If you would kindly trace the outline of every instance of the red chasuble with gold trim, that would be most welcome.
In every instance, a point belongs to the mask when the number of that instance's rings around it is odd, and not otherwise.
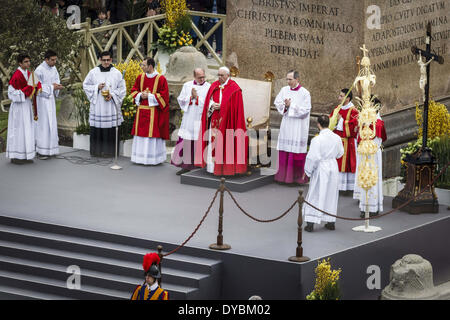
[[[355,138],[357,137],[358,127],[358,110],[353,106],[348,109],[344,110],[341,108],[339,112],[343,119],[343,131],[333,130],[334,133],[340,136],[343,143],[344,150],[344,154],[341,158],[337,159],[339,170],[341,172],[347,172],[356,173],[356,153]],[[332,116],[333,112],[329,115]]]
[[[214,161],[214,175],[233,175],[247,172],[248,160],[248,138],[246,132],[246,127],[242,91],[236,82],[230,79],[222,89],[218,80],[213,83],[208,91],[203,109],[200,134],[196,142],[195,155],[195,165],[201,167],[206,167],[206,157],[208,138],[208,129],[217,129],[211,131],[212,154]],[[220,91],[222,91],[222,98],[220,110],[215,110],[209,119],[208,113],[211,98],[215,102],[219,103],[220,99]]]
[[[14,73],[9,82],[12,87],[17,90],[21,90],[24,94],[24,95],[32,100],[34,118],[37,120],[37,113],[36,96],[38,92],[42,90],[42,86],[40,82],[37,82],[37,85],[35,86],[28,85],[28,81],[25,78],[22,72],[18,68]],[[28,77],[34,76],[28,69],[27,71]]]
[[[158,75],[152,78],[147,77],[145,74],[141,74],[137,78],[131,91],[131,95],[134,99],[138,94],[146,91],[153,94],[158,102],[158,106],[149,106],[148,99],[141,99],[141,103],[137,111],[131,134],[137,136],[144,137],[169,139],[169,92],[167,80],[164,76]]]

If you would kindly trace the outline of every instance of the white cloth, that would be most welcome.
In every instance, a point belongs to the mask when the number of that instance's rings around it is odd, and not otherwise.
[[[157,106],[159,105],[157,100],[153,93],[148,92],[148,99],[147,97],[148,102],[148,106]],[[135,98],[135,104],[140,107],[140,103],[142,92],[139,92]],[[153,78],[157,76],[158,74],[156,71],[151,74],[146,73],[146,77],[151,78]]]
[[[121,111],[122,102],[126,94],[126,85],[123,79],[120,71],[113,67],[107,72],[101,72],[99,67],[94,67],[88,74],[83,83],[83,88],[90,103],[90,126],[98,128],[110,128],[118,126],[123,122],[123,117]],[[103,97],[98,87],[100,83],[105,83],[105,89],[109,90],[112,99],[110,101],[106,101]]]
[[[58,141],[59,143],[56,113],[56,106],[55,99],[59,94],[59,90],[54,90],[53,84],[55,83],[60,84],[60,78],[56,67],[51,67],[44,61],[36,68],[35,73],[42,86],[42,91],[38,94],[37,99],[38,120],[35,125],[36,151],[42,155],[54,155],[59,153]]]
[[[9,112],[8,119],[7,145],[6,150],[6,157],[12,159],[24,159],[29,160],[35,158],[35,148],[34,123],[32,107],[32,103],[21,90],[17,90],[9,84],[8,89],[8,98],[12,101]],[[20,68],[19,69],[24,75],[26,80],[28,81],[28,76],[26,72]]]
[[[319,135],[312,139],[309,151],[307,155],[304,169],[306,174],[310,177],[310,182],[306,201],[320,209],[336,216],[339,196],[338,184],[339,182],[339,169],[336,159],[340,158],[344,152],[343,146],[340,137],[327,128],[320,131]],[[328,222],[335,222],[336,218],[324,214],[304,203],[303,208],[303,213],[305,217],[305,221],[313,223],[320,224],[322,220]]]
[[[135,163],[147,165],[156,165],[161,163],[165,161],[167,157],[166,147],[165,140],[158,138],[148,138],[144,137],[134,136],[133,140],[132,149],[131,161]]]
[[[344,119],[342,118],[340,118],[335,129],[336,130],[341,131],[345,130],[343,128]],[[354,106],[352,102],[350,101],[348,104],[341,107],[341,110],[345,110],[349,109],[349,108]]]
[[[194,84],[194,81],[189,81],[184,84],[180,94],[177,99],[181,109],[184,112],[180,128],[178,132],[178,136],[184,139],[191,140],[197,140],[199,135],[202,114],[206,96],[211,85],[206,81],[202,86]],[[191,94],[194,87],[197,91],[198,99],[191,99]]]
[[[311,104],[311,99],[309,91],[302,87],[298,91],[292,90],[287,86],[281,89],[274,102],[275,105],[278,111],[283,117],[281,122],[279,135],[277,145],[277,150],[295,153],[306,153],[309,129]],[[291,99],[291,102],[287,112],[284,112],[285,108],[285,99]]]
[[[165,161],[167,157],[166,152],[166,147],[165,140],[161,138],[157,138],[145,137],[134,136],[133,140],[132,149],[131,161],[135,163],[147,165],[156,165],[161,163]],[[152,93],[148,93],[148,106],[158,106],[158,102],[156,98]],[[140,104],[140,98],[142,93],[140,93],[135,97],[135,102],[138,107]],[[155,71],[154,73],[150,74],[145,73],[148,78],[154,78],[159,74]]]
[[[368,197],[369,212],[383,212],[383,200],[382,177],[382,152],[380,147],[382,143],[382,139],[378,137],[374,137],[374,141],[379,147],[375,156],[375,163],[378,169],[378,180],[377,184],[370,189],[369,188]],[[357,176],[359,165],[360,160],[360,156],[357,152],[357,157],[356,180],[355,187],[354,191],[353,198],[359,200],[359,205],[360,211],[366,212],[366,194],[365,190],[358,186],[357,180]]]

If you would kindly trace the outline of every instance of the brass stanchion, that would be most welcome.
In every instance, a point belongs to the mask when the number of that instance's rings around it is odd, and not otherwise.
[[[209,248],[215,250],[227,250],[231,249],[231,246],[223,243],[223,211],[224,211],[223,207],[223,203],[225,188],[225,179],[221,178],[220,186],[219,188],[220,192],[220,196],[219,217],[219,223],[218,230],[217,243],[213,244],[210,245]]]
[[[161,275],[161,278],[158,279],[159,286],[161,286],[162,280],[162,264],[163,258],[162,249],[163,249],[162,245],[158,245],[157,247],[158,253],[158,255],[160,259],[159,267]]]
[[[298,235],[296,252],[296,256],[292,256],[287,260],[294,262],[305,262],[310,260],[310,258],[305,256],[303,256],[302,239],[302,226],[303,222],[302,211],[302,207],[304,199],[302,195],[303,194],[303,190],[299,190],[298,203],[299,208],[298,221]]]

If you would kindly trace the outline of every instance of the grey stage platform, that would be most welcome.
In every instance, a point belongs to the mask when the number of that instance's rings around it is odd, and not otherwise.
[[[226,181],[225,184],[228,189],[234,192],[246,192],[272,183],[274,180],[275,171],[265,168],[261,169],[257,168],[252,170],[251,175],[243,175],[227,177],[225,176]],[[209,188],[216,189],[219,184],[222,177],[213,175],[213,174],[207,172],[206,169],[195,169],[180,176],[180,180],[181,184],[204,187]]]
[[[225,261],[223,297],[230,298],[237,285],[243,288],[235,298],[242,299],[259,293],[265,298],[302,298],[311,291],[313,284],[312,278],[317,259],[331,256],[335,267],[343,267],[342,285],[350,298],[376,297],[380,291],[367,290],[365,283],[367,266],[374,264],[379,265],[382,271],[382,288],[387,284],[390,265],[404,254],[413,253],[421,254],[433,264],[436,282],[447,281],[450,274],[450,237],[448,231],[450,224],[450,215],[446,207],[441,206],[438,214],[410,215],[400,211],[370,222],[382,228],[382,232],[372,233],[353,232],[351,228],[363,222],[337,220],[335,232],[317,226],[314,233],[303,232],[304,255],[310,257],[311,261],[301,265],[289,262],[287,258],[295,254],[297,235],[297,207],[281,220],[273,223],[257,223],[244,216],[226,194],[224,220],[224,242],[231,245],[232,249],[226,252],[214,252],[208,249],[208,245],[216,241],[218,201],[213,207],[212,211],[194,237],[186,246],[205,250],[205,255],[212,255]],[[214,190],[180,183],[180,177],[174,174],[179,169],[167,163],[156,166],[144,166],[132,164],[128,158],[120,158],[119,163],[124,169],[119,171],[110,170],[109,165],[78,165],[65,160],[52,159],[43,161],[36,159],[33,164],[13,165],[0,153],[0,215],[20,218],[72,227],[128,236],[176,245],[182,243],[197,226],[214,194]],[[298,195],[298,188],[283,186],[272,183],[244,193],[236,193],[236,198],[243,208],[260,219],[270,219],[278,216],[294,202]],[[356,201],[349,197],[340,197],[338,213],[347,217],[359,217],[359,210]],[[65,156],[76,156],[89,157],[88,152],[61,147],[61,153]],[[277,285],[268,291],[266,272],[278,274],[273,280]],[[392,198],[384,197],[384,211],[390,210]]]

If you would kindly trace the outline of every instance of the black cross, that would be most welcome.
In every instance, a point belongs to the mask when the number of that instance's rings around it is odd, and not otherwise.
[[[431,52],[431,23],[427,23],[426,40],[426,49],[425,51],[414,46],[411,49],[412,53],[416,55],[420,55],[426,59],[425,63],[432,59],[440,64],[444,64],[444,58]],[[423,116],[423,136],[422,151],[426,151],[427,149],[428,118],[429,98],[430,71],[430,63],[426,67],[426,77],[427,81],[425,87],[425,96]],[[431,160],[431,154],[428,152],[423,152],[422,155]],[[427,162],[428,159],[422,159]]]

